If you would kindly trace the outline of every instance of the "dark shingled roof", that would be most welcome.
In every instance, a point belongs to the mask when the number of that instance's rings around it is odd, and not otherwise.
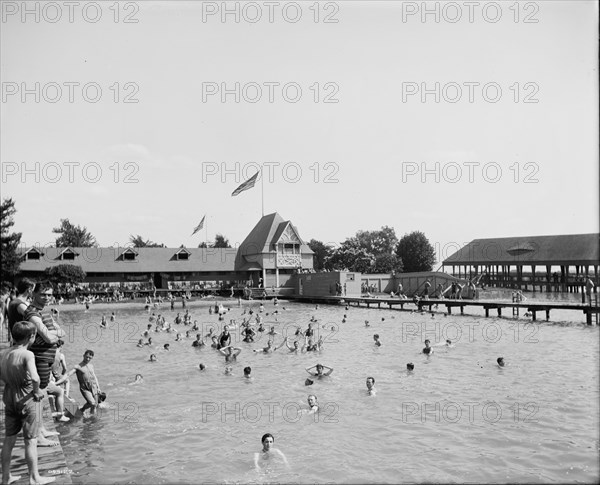
[[[79,265],[86,273],[139,273],[162,272],[225,272],[261,270],[261,257],[256,257],[262,253],[273,253],[272,247],[289,223],[300,238],[296,228],[278,214],[274,213],[262,217],[239,248],[133,248],[129,247],[75,248],[38,247],[26,248],[22,251],[23,259],[20,266],[20,272],[43,271],[47,268],[61,264]],[[42,252],[39,260],[25,259],[24,254],[30,251]],[[312,250],[301,240],[300,250],[302,255],[313,254]],[[135,260],[123,259],[123,253],[131,253],[136,255]],[[61,259],[62,253],[75,254],[74,259]],[[188,259],[178,259],[177,253],[188,253]],[[250,255],[246,259],[241,255]]]
[[[443,265],[491,265],[495,264],[514,265],[596,265],[600,264],[600,233],[587,234],[494,238],[474,240],[443,261]]]

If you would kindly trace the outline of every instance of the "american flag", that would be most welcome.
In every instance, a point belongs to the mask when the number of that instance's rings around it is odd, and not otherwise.
[[[235,196],[246,190],[250,189],[250,188],[254,187],[257,178],[260,172],[257,172],[256,174],[236,188],[231,195]]]
[[[205,218],[207,216],[204,216],[200,222],[194,229],[192,236],[197,232],[202,229],[204,224]]]

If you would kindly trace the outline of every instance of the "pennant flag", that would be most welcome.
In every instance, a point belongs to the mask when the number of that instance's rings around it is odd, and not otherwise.
[[[260,171],[253,176],[249,179],[241,184],[240,186],[235,189],[231,195],[235,196],[239,194],[244,191],[254,187],[257,178],[260,172]]]
[[[202,229],[204,224],[205,219],[205,215],[200,222],[195,228],[192,234],[192,236],[197,232]]]

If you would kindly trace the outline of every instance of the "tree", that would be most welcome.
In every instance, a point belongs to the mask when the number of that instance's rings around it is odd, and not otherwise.
[[[423,233],[419,231],[415,231],[405,235],[399,241],[396,251],[397,256],[401,259],[403,266],[405,272],[409,272],[432,271],[434,265],[436,261],[434,248]]]
[[[145,240],[142,236],[138,235],[134,236],[130,234],[130,242],[132,243],[133,247],[139,248],[144,247],[158,247],[162,248],[167,247],[163,244],[156,243],[149,240]]]
[[[21,240],[22,233],[11,233],[10,230],[14,223],[13,217],[16,211],[12,197],[4,200],[0,205],[0,281],[3,283],[8,283],[12,285],[14,278],[18,272],[20,263],[20,258],[17,250]]]
[[[327,269],[342,271],[349,271],[365,273],[369,273],[374,266],[375,260],[375,256],[362,247],[356,237],[352,237],[343,242],[339,247],[335,249],[331,255],[326,261],[325,265]]]
[[[56,240],[56,247],[97,247],[98,245],[93,235],[87,231],[87,227],[75,226],[67,219],[60,219],[61,223],[59,227],[51,229],[53,233],[59,234],[59,236]]]
[[[55,285],[68,283],[75,284],[83,282],[86,276],[86,274],[79,265],[60,264],[52,267],[46,268],[45,273],[46,278],[51,281]]]
[[[210,245],[210,247],[215,248],[231,248],[231,245],[229,244],[229,240],[224,236],[221,234],[217,234],[215,237],[215,241],[214,243]]]
[[[398,239],[393,228],[384,225],[380,230],[372,231],[358,231],[356,236],[362,248],[363,247],[369,252],[376,256],[383,254],[393,254],[398,243]]]
[[[396,272],[398,273],[403,271],[403,267],[402,260],[398,258],[395,254],[380,254],[375,257],[375,262],[373,272],[376,273],[389,273]]]
[[[198,248],[208,248],[208,246],[206,242],[201,242],[198,246]]]
[[[327,245],[320,241],[313,239],[311,239],[308,244],[309,248],[314,252],[313,259],[313,268],[318,271],[325,269],[325,263],[327,259],[331,256],[333,252],[333,248],[331,246]]]

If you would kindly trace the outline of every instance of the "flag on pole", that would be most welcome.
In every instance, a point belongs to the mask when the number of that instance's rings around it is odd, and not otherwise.
[[[244,191],[254,187],[257,178],[260,172],[259,170],[258,172],[249,179],[236,188],[231,195],[235,196]]]
[[[205,219],[205,215],[200,222],[194,229],[192,236],[197,232],[202,229],[204,224]]]

